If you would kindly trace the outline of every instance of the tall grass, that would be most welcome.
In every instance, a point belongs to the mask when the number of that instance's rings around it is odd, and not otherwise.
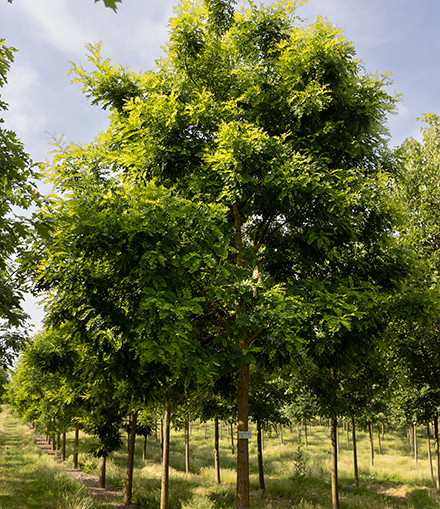
[[[341,509],[434,509],[440,507],[440,500],[431,481],[425,438],[420,430],[418,442],[420,449],[417,466],[404,430],[397,430],[386,434],[379,454],[376,434],[374,466],[370,466],[370,453],[368,435],[364,430],[358,430],[358,449],[360,488],[354,487],[352,444],[347,445],[345,432],[340,430],[339,480]],[[258,470],[255,438],[249,441],[250,461],[251,509],[329,509],[331,505],[330,468],[330,441],[327,426],[315,422],[306,448],[304,437],[299,441],[294,430],[284,429],[282,445],[276,432],[265,434],[264,463],[266,483],[265,494],[258,492]],[[220,443],[221,485],[215,484],[214,463],[214,426],[208,423],[208,434],[205,440],[202,425],[193,424],[190,440],[190,474],[185,474],[183,430],[171,430],[170,481],[170,509],[231,509],[235,507],[235,482],[236,456],[231,453],[230,439],[224,426]],[[139,509],[158,509],[160,497],[161,457],[160,444],[153,438],[148,438],[147,461],[142,460],[142,438],[138,438],[135,457],[134,492],[134,501]],[[107,462],[107,479],[114,488],[122,488],[125,480],[127,456],[125,447],[123,451],[113,454]],[[80,440],[79,466],[86,472],[97,475],[99,470],[99,462],[87,453],[88,443],[92,438],[82,434]],[[68,437],[68,465],[71,465],[73,448],[73,432]],[[69,508],[79,509],[87,506],[75,505]]]
[[[84,488],[72,480],[60,465],[56,464],[53,459],[43,453],[35,444],[35,440],[28,427],[22,425],[6,409],[0,412],[0,509],[95,509],[99,508],[86,493]]]

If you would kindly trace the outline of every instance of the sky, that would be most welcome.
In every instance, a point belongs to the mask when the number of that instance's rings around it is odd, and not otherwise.
[[[8,83],[0,92],[3,100],[9,104],[9,111],[4,115],[5,127],[16,132],[34,161],[43,162],[50,153],[52,136],[64,135],[66,142],[88,142],[108,126],[108,113],[91,104],[83,94],[79,83],[71,84],[72,78],[66,75],[71,66],[70,62],[84,62],[88,59],[85,44],[103,42],[103,55],[118,64],[128,66],[135,70],[152,69],[163,53],[161,46],[168,40],[168,23],[178,0],[121,0],[116,13],[105,7],[103,1],[85,0],[13,0],[12,5],[5,0],[0,0],[0,39],[6,39],[6,45],[16,47],[15,61],[8,76]],[[402,94],[397,113],[389,118],[390,142],[391,147],[399,145],[408,137],[420,137],[421,123],[415,120],[424,113],[432,112],[440,114],[440,32],[438,25],[440,18],[440,1],[433,0],[310,0],[308,4],[298,9],[297,14],[311,22],[321,15],[341,28],[356,48],[357,58],[362,59],[367,72],[391,72],[393,81],[390,92]],[[34,299],[28,298],[24,307],[39,330],[44,311],[38,307]]]

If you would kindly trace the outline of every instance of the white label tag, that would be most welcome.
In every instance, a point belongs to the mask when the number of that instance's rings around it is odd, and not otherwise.
[[[250,431],[239,431],[239,439],[251,439],[252,437],[252,432]]]

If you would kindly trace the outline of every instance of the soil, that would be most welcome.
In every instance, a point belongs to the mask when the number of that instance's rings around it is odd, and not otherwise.
[[[65,467],[61,458],[57,456],[50,443],[49,445],[44,438],[36,435],[36,443],[41,449],[45,453],[53,457],[56,462],[64,466],[64,469],[70,476],[86,487],[89,494],[98,504],[104,504],[109,507],[122,508],[126,509],[128,506],[115,501],[124,495],[121,491],[115,491],[108,485],[104,488],[99,488],[99,477],[85,473],[80,469],[69,469],[66,465]],[[129,506],[134,508],[136,506]]]

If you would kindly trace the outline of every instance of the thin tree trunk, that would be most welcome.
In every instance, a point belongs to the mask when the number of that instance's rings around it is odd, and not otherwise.
[[[59,451],[61,447],[61,438],[60,434],[57,434],[56,450]]]
[[[381,454],[382,454],[381,447],[381,432],[380,427],[377,428],[378,434],[378,453]]]
[[[358,489],[359,487],[359,481],[358,466],[357,451],[356,432],[355,427],[355,423],[354,414],[352,417],[352,433],[353,451],[354,469],[355,485]]]
[[[296,426],[297,432],[297,438],[299,441],[300,436],[300,432],[299,421],[297,421],[297,428]]]
[[[257,418],[257,453],[258,461],[259,483],[259,488],[264,495],[265,489],[265,483],[263,465],[263,455],[262,440],[262,436],[261,421]]]
[[[219,445],[219,423],[218,418],[216,415],[214,419],[215,431],[214,435],[215,437],[214,451],[215,461],[215,482],[219,484],[221,483],[220,476],[220,466]]]
[[[203,426],[204,430],[204,439],[208,438],[207,437],[207,423],[205,422]]]
[[[440,493],[440,461],[439,440],[438,417],[437,413],[434,417],[434,432],[435,446],[435,450],[436,478],[436,488],[438,493]]]
[[[79,440],[79,423],[76,423],[75,430],[74,448],[73,461],[73,468],[76,469],[78,468],[78,460]]]
[[[434,484],[434,477],[432,461],[431,447],[430,432],[430,427],[428,422],[427,427],[427,438],[428,456],[430,469],[431,479]]]
[[[164,422],[162,417],[160,420],[160,438],[161,454],[163,458],[164,444]]]
[[[371,466],[374,466],[374,454],[373,435],[373,428],[371,423],[368,423],[369,434],[370,444],[370,462]]]
[[[132,413],[131,420],[131,424],[129,442],[128,460],[127,469],[125,488],[124,497],[124,504],[127,505],[131,504],[132,500],[133,482],[133,475],[134,461],[135,451],[136,433],[138,413],[137,411]]]
[[[99,488],[105,489],[106,475],[106,456],[102,456],[101,459],[100,467],[99,482]]]
[[[280,441],[280,445],[283,445],[284,444],[283,439],[283,429],[281,423],[279,426],[279,433]]]
[[[147,434],[144,435],[143,446],[143,461],[146,461],[147,457]]]
[[[331,455],[331,477],[332,499],[332,509],[339,509],[338,479],[338,466],[337,459],[338,455],[337,446],[338,424],[336,415],[331,417],[331,444],[332,448]]]
[[[415,466],[417,466],[418,460],[418,453],[417,434],[417,426],[415,425],[413,426],[414,440],[414,456]]]
[[[190,441],[189,434],[189,422],[185,420],[185,468],[186,474],[190,474],[190,460],[189,441]]]
[[[168,509],[169,495],[169,460],[170,424],[171,404],[169,399],[167,398],[165,402],[165,409],[163,423],[163,448],[162,471],[161,490],[160,509]]]
[[[63,432],[62,435],[62,445],[61,449],[62,455],[62,461],[65,461],[66,459],[66,432]]]
[[[338,457],[340,453],[339,440],[339,426],[337,420],[336,422],[336,447]],[[332,424],[333,426],[333,423]]]
[[[233,456],[235,453],[234,436],[233,428],[233,424],[231,421],[230,425],[231,439],[231,452]]]
[[[237,509],[249,509],[250,504],[249,489],[249,463],[248,440],[244,438],[240,438],[240,433],[248,430],[249,378],[249,366],[242,362],[239,369],[238,396],[238,432],[237,455],[237,474],[236,497],[236,505]]]
[[[305,445],[307,449],[308,447],[308,438],[307,425],[305,420],[304,432],[305,430]]]

